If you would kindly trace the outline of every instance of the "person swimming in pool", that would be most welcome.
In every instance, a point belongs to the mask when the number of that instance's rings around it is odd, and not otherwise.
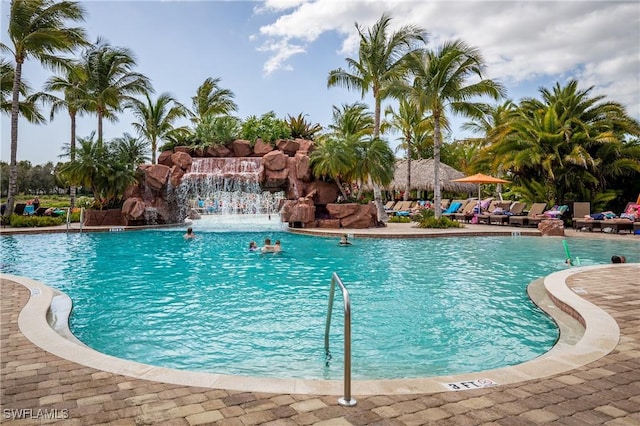
[[[258,249],[257,245],[255,241],[251,241],[249,244],[249,251],[257,251]]]
[[[189,239],[196,238],[196,236],[193,232],[193,229],[190,227],[189,227],[183,237],[186,239]]]
[[[348,237],[347,234],[343,234],[340,239],[339,244],[341,246],[347,246],[351,245],[351,242],[348,241]]]

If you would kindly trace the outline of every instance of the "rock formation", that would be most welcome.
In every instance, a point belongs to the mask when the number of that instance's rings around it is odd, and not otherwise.
[[[287,195],[280,211],[281,219],[292,227],[361,228],[376,226],[377,222],[375,206],[371,204],[336,204],[340,191],[335,183],[316,179],[311,171],[309,154],[314,150],[314,142],[300,139],[276,141],[275,146],[258,139],[254,145],[245,140],[236,140],[229,144],[199,149],[183,146],[160,153],[157,165],[144,164],[138,167],[136,184],[127,189],[122,210],[122,224],[131,226],[151,224],[180,223],[187,217],[193,217],[197,213],[190,210],[186,200],[181,197],[180,190],[185,174],[190,173],[196,158],[214,158],[243,160],[259,157],[260,164],[258,178],[261,189],[273,193],[282,191]]]

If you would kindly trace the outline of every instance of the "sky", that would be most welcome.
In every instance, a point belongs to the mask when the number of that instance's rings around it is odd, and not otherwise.
[[[331,123],[332,109],[361,99],[361,93],[337,87],[326,88],[329,71],[346,65],[345,57],[357,58],[358,35],[355,24],[369,28],[386,12],[392,17],[391,30],[410,24],[424,28],[428,34],[428,48],[435,48],[443,42],[459,38],[481,50],[487,64],[485,77],[497,80],[507,88],[507,97],[516,102],[526,97],[539,97],[539,90],[576,79],[582,91],[594,86],[590,94],[623,104],[631,116],[640,121],[640,2],[634,1],[462,1],[398,0],[376,1],[357,0],[177,1],[80,1],[86,12],[84,26],[92,42],[100,36],[114,46],[125,47],[133,51],[138,65],[135,70],[149,77],[157,95],[167,92],[189,108],[198,87],[209,77],[221,79],[220,87],[233,91],[240,119],[273,111],[282,119],[303,113],[309,121],[326,126]],[[68,115],[62,111],[48,124],[34,126],[20,119],[17,161],[28,160],[34,165],[61,161],[62,145],[69,142],[70,124]],[[37,91],[53,73],[32,60],[23,65],[23,78]],[[107,141],[127,133],[134,135],[132,114],[122,113],[116,123],[105,122],[104,136]],[[4,114],[0,120],[1,161],[10,162],[10,119]],[[2,43],[13,47],[7,36],[10,1],[0,0],[0,35]],[[86,137],[98,127],[96,116],[85,116],[78,119],[77,136]],[[451,140],[471,136],[458,129],[465,119],[454,117]],[[394,149],[398,143],[393,137],[389,142]],[[373,108],[371,96],[363,98]],[[48,118],[49,110],[47,106],[43,111]]]

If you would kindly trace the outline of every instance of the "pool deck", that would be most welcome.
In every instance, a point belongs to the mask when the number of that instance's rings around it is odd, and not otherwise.
[[[441,380],[440,388],[395,389],[387,393],[372,385],[353,383],[353,397],[358,401],[355,407],[341,407],[333,389],[325,393],[256,391],[243,379],[216,382],[227,386],[203,386],[196,381],[185,384],[161,382],[144,378],[132,370],[130,374],[116,373],[118,361],[109,362],[102,368],[92,367],[105,361],[85,358],[81,349],[63,356],[71,343],[59,337],[50,338],[45,312],[50,302],[44,301],[45,288],[36,292],[37,283],[4,275],[0,287],[0,399],[2,424],[38,424],[56,422],[66,425],[139,425],[143,424],[190,425],[203,424],[236,425],[502,425],[576,424],[640,425],[640,263],[568,269],[548,277],[531,291],[540,303],[547,304],[555,319],[565,315],[544,299],[546,293],[586,325],[586,330],[571,324],[571,319],[563,319],[561,343],[549,355],[504,372],[485,372],[469,375],[478,378],[492,377],[497,386],[465,391],[449,391],[442,385],[454,379]],[[450,230],[419,230],[406,224],[391,224],[387,227],[369,230],[316,230],[324,234],[349,233],[355,237],[380,236],[405,238],[459,234]],[[535,229],[469,225],[465,230],[476,235],[499,232],[538,233]],[[640,237],[629,235],[578,233],[567,230],[567,237],[602,238],[640,241]],[[67,232],[58,228],[47,232]],[[1,234],[13,233],[8,227]]]

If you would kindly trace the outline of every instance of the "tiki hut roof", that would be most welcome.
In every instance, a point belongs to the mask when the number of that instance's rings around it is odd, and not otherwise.
[[[433,191],[434,181],[434,159],[411,160],[411,190],[422,190]],[[439,176],[442,190],[453,192],[472,192],[477,190],[477,186],[473,184],[469,184],[454,182],[452,180],[465,177],[463,173],[445,164],[440,163]],[[387,188],[395,190],[405,190],[407,178],[407,160],[397,160],[395,164],[394,178]]]

